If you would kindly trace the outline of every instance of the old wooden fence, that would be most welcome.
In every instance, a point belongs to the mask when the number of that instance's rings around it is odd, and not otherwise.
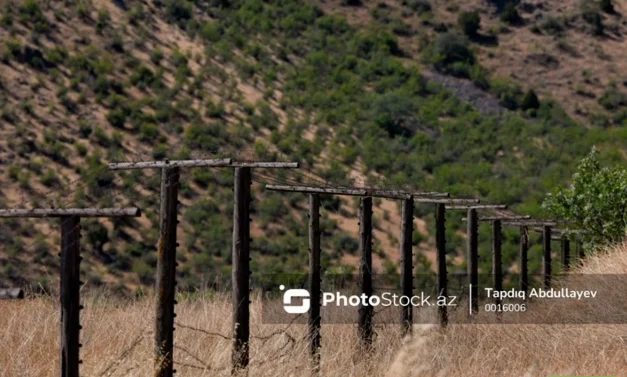
[[[446,239],[446,210],[467,210],[467,269],[468,283],[474,290],[471,301],[472,313],[478,310],[478,245],[477,238],[479,221],[490,221],[492,225],[492,270],[494,288],[501,288],[503,276],[501,264],[501,230],[504,225],[520,227],[519,288],[526,291],[528,287],[528,233],[530,229],[543,232],[543,283],[546,288],[551,285],[551,249],[552,229],[558,225],[558,221],[531,219],[527,216],[502,215],[480,218],[477,211],[481,209],[507,209],[506,205],[482,204],[476,198],[451,198],[447,192],[420,192],[360,187],[331,186],[266,185],[267,190],[304,193],[309,195],[309,286],[312,299],[308,323],[309,350],[314,372],[320,368],[320,298],[321,294],[320,245],[320,195],[345,195],[359,197],[359,285],[364,295],[369,296],[373,294],[372,269],[372,198],[381,198],[401,201],[400,252],[401,271],[399,292],[405,296],[413,296],[413,268],[412,241],[414,203],[434,204],[436,253],[437,289],[439,295],[447,296]],[[240,162],[227,159],[184,160],[113,163],[108,166],[113,170],[140,169],[161,169],[160,228],[157,263],[154,354],[156,377],[172,377],[174,373],[173,346],[175,307],[175,291],[176,243],[179,172],[181,168],[213,167],[234,169],[233,235],[232,256],[233,333],[232,372],[236,373],[248,367],[250,332],[249,326],[250,232],[250,216],[252,168],[298,168],[297,162]],[[61,235],[60,256],[60,297],[61,309],[60,354],[60,377],[79,377],[80,321],[79,269],[80,261],[80,218],[85,217],[107,217],[140,216],[139,208],[67,208],[63,209],[0,209],[0,217],[15,217],[60,218]],[[367,347],[373,340],[373,313],[371,305],[358,310],[358,332],[361,343]],[[406,306],[399,308],[403,335],[410,332],[413,319],[411,307]],[[562,263],[567,269],[570,261],[570,246],[568,237],[562,236]],[[439,306],[438,311],[439,324],[445,328],[448,321],[447,306]],[[0,290],[0,298],[12,296]]]

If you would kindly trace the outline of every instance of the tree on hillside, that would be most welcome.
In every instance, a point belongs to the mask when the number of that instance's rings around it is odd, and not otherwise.
[[[603,167],[598,160],[596,147],[581,161],[572,179],[570,187],[557,190],[553,193],[548,195],[542,206],[555,217],[572,221],[574,227],[590,232],[589,240],[598,243],[619,242],[625,239],[627,228],[627,169],[618,167]]]

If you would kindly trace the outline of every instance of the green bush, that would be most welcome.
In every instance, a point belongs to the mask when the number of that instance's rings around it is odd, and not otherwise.
[[[505,79],[500,78],[496,78],[492,80],[490,87],[492,91],[498,98],[501,105],[511,110],[516,110],[520,106],[522,94],[522,91],[519,85],[515,83]]]
[[[557,189],[544,200],[543,208],[558,218],[573,221],[578,229],[589,231],[584,236],[592,241],[601,243],[612,242],[620,242],[625,240],[627,229],[627,218],[624,213],[627,206],[627,169],[619,167],[603,167],[599,161],[597,149],[593,148],[589,155],[580,162],[568,188]]]
[[[521,106],[522,110],[537,109],[540,107],[540,103],[538,98],[536,94],[533,90],[534,89],[529,89],[525,95],[522,102]]]
[[[600,9],[604,12],[608,13],[609,14],[614,14],[615,12],[615,10],[612,0],[601,0],[600,3]]]
[[[419,14],[425,13],[431,11],[432,7],[429,1],[427,0],[402,0],[402,4],[405,6],[409,7],[411,9],[415,12]]]
[[[426,61],[433,64],[436,69],[443,72],[450,72],[455,64],[461,64],[470,67],[475,63],[475,57],[469,46],[468,40],[463,36],[459,34],[451,32],[447,32],[438,36],[431,48],[426,51]]]
[[[114,127],[119,128],[123,128],[125,124],[127,116],[127,115],[124,109],[118,108],[114,108],[107,113],[106,118],[109,123]]]
[[[517,25],[521,24],[523,20],[518,11],[516,5],[513,1],[509,1],[505,6],[503,10],[499,16],[500,20],[511,25]]]
[[[148,142],[152,142],[158,139],[160,135],[159,130],[155,124],[149,123],[143,123],[140,127],[140,134],[139,138],[141,141]]]
[[[184,26],[186,22],[192,19],[193,15],[193,6],[185,0],[168,0],[166,7],[166,20],[172,23],[176,23],[180,26]]]
[[[603,106],[607,110],[615,110],[623,106],[627,106],[627,95],[619,90],[615,85],[610,85],[604,92],[599,99],[599,104]]]
[[[481,18],[477,11],[473,11],[471,12],[463,12],[459,15],[458,20],[458,24],[464,34],[471,37],[477,35],[480,25]]]

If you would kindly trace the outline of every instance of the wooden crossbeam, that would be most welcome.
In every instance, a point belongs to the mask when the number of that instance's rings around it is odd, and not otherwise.
[[[587,231],[583,230],[574,230],[558,229],[554,228],[551,230],[555,233],[561,234],[566,233],[580,234],[584,234],[588,233]],[[538,232],[542,232],[544,230],[541,228],[533,228],[534,231]]]
[[[546,219],[530,219],[528,220],[519,220],[507,221],[503,221],[503,225],[510,226],[548,226],[553,227],[563,223],[556,220]]]
[[[495,216],[481,217],[477,220],[482,221],[491,221],[498,220],[505,221],[524,220],[529,219],[532,217],[527,215],[521,216],[509,216],[503,215],[505,216]]]
[[[425,197],[431,196],[443,197],[449,193],[429,192],[420,192],[397,190],[379,189],[366,187],[320,186],[279,185],[271,185],[269,184],[265,186],[267,190],[291,192],[298,192],[308,194],[322,194],[337,195],[360,196],[367,196],[381,198],[405,200],[413,198],[416,202],[422,202],[437,203],[441,202],[450,203],[455,203],[457,199],[452,199],[444,198],[438,199]],[[417,195],[424,196],[424,197],[416,197]]]
[[[126,208],[69,208],[47,209],[4,209],[0,210],[0,217],[5,218],[35,218],[58,217],[76,216],[81,217],[124,217],[126,216],[137,217],[141,216],[140,208],[132,207]]]
[[[445,208],[450,209],[456,209],[449,206],[475,205],[481,202],[479,199],[469,198],[444,198],[440,199],[436,198],[414,198],[414,201],[420,203],[425,203],[442,204],[449,205]],[[463,208],[467,209],[468,207]]]
[[[453,210],[483,209],[507,209],[507,205],[491,204],[466,204],[464,205],[456,205],[446,206],[446,209]]]
[[[127,170],[136,169],[159,168],[184,167],[220,167],[232,165],[232,161],[229,157],[223,159],[210,159],[188,160],[174,160],[152,161],[131,162],[115,163],[109,163],[109,170]]]

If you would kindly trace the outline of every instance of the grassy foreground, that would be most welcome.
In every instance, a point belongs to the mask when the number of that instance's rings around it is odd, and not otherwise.
[[[396,377],[425,376],[470,376],[627,375],[627,325],[451,325],[446,332],[439,332],[433,326],[416,327],[414,339],[404,346],[396,326],[379,327],[373,354],[367,357],[358,347],[355,326],[339,324],[322,326],[322,376],[377,376]],[[86,299],[82,319],[82,376],[150,376],[152,371],[152,331],[154,312],[152,299],[125,301],[111,298],[105,293],[90,293]],[[56,302],[47,296],[19,301],[5,301],[0,304],[0,376],[50,376],[57,374],[59,315]],[[227,295],[207,296],[181,300],[177,308],[177,328],[175,332],[175,362],[178,376],[226,376],[230,374],[230,342],[228,338],[231,321],[231,301]],[[265,325],[261,323],[261,302],[257,297],[251,306],[251,359],[250,376],[310,376],[304,325]],[[578,270],[583,273],[623,274],[627,272],[627,244],[610,248],[587,260]],[[578,312],[567,307],[544,307],[539,304],[529,315],[571,316]],[[618,289],[610,296],[602,295],[608,315],[614,310],[623,310],[625,293]]]
[[[450,377],[519,376],[627,376],[627,324],[613,325],[494,325],[452,326],[443,334],[426,327],[416,333],[415,339],[401,351],[386,376],[391,377],[442,376]],[[587,259],[577,272],[585,274],[627,274],[627,244],[607,248]],[[583,310],[589,310],[585,303],[578,303],[576,309],[570,301],[551,305],[543,305],[539,302],[526,313],[541,320],[547,315],[567,322]],[[625,290],[621,287],[596,287],[606,294],[598,295],[605,312],[599,312],[598,316],[611,316],[626,309]]]

